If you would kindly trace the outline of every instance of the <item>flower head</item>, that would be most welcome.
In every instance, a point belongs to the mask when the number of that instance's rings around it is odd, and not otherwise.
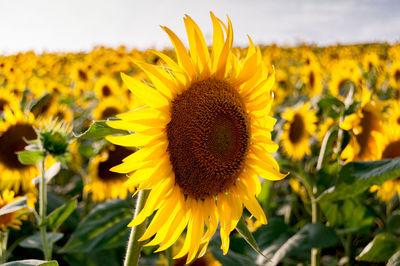
[[[189,53],[179,38],[168,27],[162,27],[169,36],[176,50],[177,63],[165,54],[154,51],[166,64],[162,67],[153,65],[140,61],[135,61],[136,65],[146,73],[153,86],[150,86],[132,77],[122,74],[123,81],[144,106],[133,111],[117,115],[120,120],[107,122],[111,127],[128,130],[136,133],[123,136],[111,136],[106,139],[117,145],[141,147],[138,151],[125,158],[122,163],[110,169],[119,173],[129,173],[129,179],[125,185],[141,190],[152,190],[143,209],[129,225],[139,225],[154,212],[156,213],[140,242],[155,236],[147,245],[161,244],[157,251],[165,250],[173,244],[187,227],[185,242],[182,248],[175,257],[179,258],[187,255],[187,262],[193,261],[197,254],[204,255],[211,238],[217,229],[219,222],[223,253],[227,254],[229,247],[229,234],[236,226],[242,214],[243,205],[264,225],[267,221],[264,213],[255,196],[261,191],[258,176],[271,180],[278,180],[287,176],[280,173],[278,164],[270,154],[278,149],[278,145],[271,141],[271,132],[276,120],[268,115],[273,101],[271,88],[274,83],[274,75],[268,75],[267,70],[262,60],[260,49],[255,47],[251,40],[246,58],[242,61],[232,53],[233,31],[229,17],[227,26],[211,13],[213,25],[213,45],[210,53],[201,31],[195,22],[188,15],[184,19],[190,46]]]

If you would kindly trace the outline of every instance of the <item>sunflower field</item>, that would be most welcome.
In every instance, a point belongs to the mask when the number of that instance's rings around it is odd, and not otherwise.
[[[116,49],[97,47],[88,53],[50,53],[36,54],[32,51],[0,57],[0,231],[1,263],[8,265],[255,265],[400,265],[400,44],[379,43],[320,47],[307,45],[293,47],[255,46],[250,38],[248,48],[232,47],[233,29],[230,20],[223,22],[211,14],[213,25],[212,45],[207,46],[201,30],[188,15],[184,19],[188,41],[181,41],[168,27],[162,27],[171,40],[175,50],[130,50],[122,46]]]

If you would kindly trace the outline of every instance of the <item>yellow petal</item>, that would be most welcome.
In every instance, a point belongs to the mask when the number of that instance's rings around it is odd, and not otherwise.
[[[153,108],[166,111],[166,110],[169,105],[168,99],[161,94],[156,90],[148,86],[134,78],[131,77],[121,72],[121,77],[124,82],[129,89],[140,101]]]

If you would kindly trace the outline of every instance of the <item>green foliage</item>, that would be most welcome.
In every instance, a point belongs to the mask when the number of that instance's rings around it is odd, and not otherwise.
[[[337,243],[339,239],[335,232],[333,228],[327,227],[319,222],[315,224],[308,224],[295,234],[291,237],[278,249],[270,260],[272,265],[276,265],[286,256],[288,256],[314,248],[325,248],[333,246]]]
[[[110,127],[106,124],[106,120],[103,120],[99,121],[93,121],[88,130],[80,134],[75,134],[75,137],[79,139],[96,139],[103,138],[106,136],[116,134],[127,134],[128,132],[123,130],[115,129]]]
[[[45,261],[32,259],[30,260],[22,260],[10,262],[3,264],[3,266],[56,266],[60,265],[55,260],[49,261]]]
[[[47,217],[43,225],[42,223],[41,226],[49,226],[52,230],[57,230],[60,225],[73,213],[76,207],[77,203],[77,199],[74,199],[66,203],[50,213]]]
[[[126,201],[117,199],[115,200],[110,200],[99,204],[94,208],[90,212],[78,226],[66,244],[60,251],[62,253],[84,253],[109,249],[126,245],[129,232],[127,225],[133,217],[132,206]]]
[[[22,152],[17,152],[18,158],[21,163],[27,165],[36,165],[43,161],[45,154],[45,152],[43,151],[20,151]]]
[[[256,241],[253,236],[249,230],[245,221],[244,220],[243,216],[242,216],[239,221],[236,227],[237,232],[243,237],[246,241],[254,250],[255,251],[262,256],[264,256],[263,255],[259,247],[258,246]]]
[[[400,158],[396,158],[391,160],[369,161],[363,162],[352,162],[345,165],[341,170],[336,185],[325,191],[318,199],[320,201],[335,201],[353,197],[363,192],[368,189],[373,185],[380,185],[384,182],[396,178],[400,176]]]
[[[39,231],[34,234],[28,237],[18,244],[22,247],[27,248],[38,249],[43,250],[43,245],[41,235]],[[51,242],[54,243],[61,239],[62,238],[64,234],[60,233],[46,233],[47,244]]]
[[[360,261],[375,262],[383,262],[388,260],[400,247],[400,239],[393,235],[388,233],[383,233],[376,236],[362,251],[357,257],[356,259]]]

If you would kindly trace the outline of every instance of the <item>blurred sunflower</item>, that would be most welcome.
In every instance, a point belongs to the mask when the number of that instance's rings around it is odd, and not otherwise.
[[[3,112],[7,107],[13,110],[16,110],[20,108],[20,105],[18,97],[17,97],[11,92],[6,89],[0,89],[0,112]]]
[[[310,110],[311,103],[306,103],[296,109],[288,109],[282,114],[282,118],[286,120],[285,124],[283,126],[284,131],[281,137],[283,152],[294,160],[300,160],[306,155],[311,155],[310,142],[310,137],[314,134],[316,130],[316,126],[317,118],[314,110]]]
[[[400,91],[400,58],[391,63],[389,74],[390,77],[389,84],[389,85],[395,89],[395,90]]]
[[[20,220],[26,219],[27,216],[23,214],[27,211],[24,209],[19,209],[19,210],[9,213],[0,216],[0,230],[3,231],[7,231],[9,227],[15,229],[19,230],[21,225],[22,225],[22,221]],[[5,189],[6,190],[2,190],[2,194],[0,194],[0,208],[4,207],[6,205],[11,203],[20,198],[22,198],[19,196],[15,197],[15,192],[11,190]]]
[[[322,87],[322,74],[321,67],[316,63],[309,63],[308,65],[302,68],[302,80],[305,85],[305,93],[311,97],[322,94],[323,85]]]
[[[24,147],[27,145],[24,139],[31,140],[36,138],[36,133],[34,129],[34,115],[30,113],[26,115],[19,110],[11,110],[7,108],[4,111],[4,121],[0,121],[0,170],[1,174],[0,185],[0,189],[12,189],[17,192],[18,192],[20,188],[27,190],[32,179],[40,173],[35,166],[22,165],[19,161],[16,152],[24,150]]]
[[[106,119],[110,117],[114,117],[118,114],[122,112],[126,111],[126,109],[125,104],[118,99],[114,97],[107,97],[109,98],[102,99],[97,106],[93,111],[93,119],[96,120],[102,120]]]
[[[329,90],[332,95],[343,99],[347,96],[349,92],[351,87],[353,87],[353,95],[358,96],[358,89],[362,82],[362,77],[360,69],[356,61],[347,59],[342,59],[338,63],[331,65],[331,79],[329,85]]]
[[[340,127],[345,130],[350,131],[353,133],[347,145],[341,154],[341,158],[347,162],[357,160],[365,161],[370,160],[378,160],[381,153],[383,137],[382,133],[383,109],[381,104],[371,99],[370,94],[365,88],[363,91],[363,98],[360,107],[357,112],[346,117],[344,121],[340,125]]]
[[[92,194],[93,201],[100,202],[110,199],[119,198],[125,199],[127,195],[128,189],[123,185],[127,178],[125,174],[121,174],[109,171],[110,168],[132,153],[132,151],[134,150],[118,146],[110,145],[100,154],[94,157],[89,165],[89,179],[84,187],[84,191]]]
[[[120,87],[117,81],[112,77],[107,75],[103,75],[95,81],[95,83],[94,87],[95,93],[98,99],[101,99],[109,97],[114,97],[117,95],[119,95]]]
[[[130,90],[148,106],[116,116],[122,120],[107,122],[111,127],[129,130],[136,133],[124,136],[111,136],[106,139],[117,145],[142,147],[139,151],[123,159],[123,163],[110,169],[119,173],[132,173],[126,185],[141,190],[151,190],[144,208],[129,226],[140,224],[155,211],[157,211],[140,242],[155,236],[147,245],[156,245],[163,242],[156,252],[168,249],[188,226],[184,245],[175,258],[179,258],[187,255],[187,263],[193,260],[197,254],[203,255],[220,222],[221,247],[224,254],[228,253],[230,232],[234,229],[242,214],[243,205],[264,225],[267,221],[265,215],[255,196],[260,192],[259,176],[272,180],[279,180],[287,176],[280,173],[278,164],[270,154],[279,148],[271,139],[271,133],[275,120],[268,115],[272,103],[271,88],[274,82],[274,75],[267,76],[266,69],[262,61],[260,49],[255,47],[251,40],[246,57],[242,62],[231,54],[233,38],[232,26],[229,17],[227,26],[211,13],[213,25],[213,45],[210,55],[201,30],[190,17],[186,16],[184,20],[189,40],[190,54],[180,40],[168,27],[162,27],[170,37],[177,54],[177,63],[165,54],[154,51],[168,66],[163,68],[139,61],[134,62],[146,73],[156,89],[149,86],[132,77],[122,74],[122,78]],[[204,224],[208,227],[205,233]]]
[[[380,159],[391,159],[395,158],[400,157],[400,124],[397,123],[397,121],[388,121],[383,125],[384,131],[383,133],[384,137],[382,153]],[[398,178],[388,181],[384,183],[380,186],[375,185],[371,187],[370,191],[373,192],[377,191],[377,196],[384,201],[388,202],[396,195],[396,191],[400,197],[400,175]],[[396,109],[397,113],[392,114],[400,118],[400,109]]]

